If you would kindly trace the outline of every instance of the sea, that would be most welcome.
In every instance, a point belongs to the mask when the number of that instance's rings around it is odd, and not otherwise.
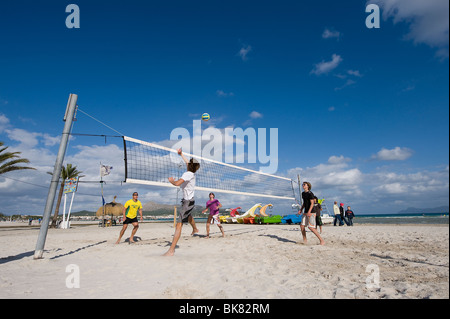
[[[375,214],[359,215],[354,218],[352,223],[357,224],[444,224],[442,225],[449,224],[449,213],[422,213],[418,214]],[[195,217],[196,223],[205,223],[207,220],[207,218]],[[153,221],[160,222],[172,222],[174,219],[157,219]]]
[[[445,224],[449,225],[449,213],[419,213],[417,214],[394,214],[362,215],[356,216],[353,220],[354,224]]]

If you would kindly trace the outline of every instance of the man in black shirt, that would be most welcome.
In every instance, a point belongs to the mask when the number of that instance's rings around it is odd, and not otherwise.
[[[298,214],[301,214],[303,209],[305,209],[302,217],[302,221],[300,226],[303,238],[303,242],[306,244],[307,243],[306,230],[305,228],[307,227],[316,235],[320,242],[320,245],[325,245],[324,241],[318,232],[316,228],[316,214],[312,212],[314,205],[314,195],[311,191],[311,184],[308,182],[303,182],[302,186],[304,190],[302,193],[303,204]]]
[[[344,204],[342,203],[340,203],[340,207],[339,208],[340,212],[340,216],[343,221],[344,221],[347,226],[350,226],[349,223],[345,217],[344,212]]]

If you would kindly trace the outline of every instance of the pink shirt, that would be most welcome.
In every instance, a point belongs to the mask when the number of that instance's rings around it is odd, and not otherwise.
[[[210,201],[212,200],[207,201],[206,205],[207,206],[205,207],[210,209],[210,215],[215,215],[219,214],[219,209],[218,207],[220,203],[217,199],[213,199],[215,200]]]

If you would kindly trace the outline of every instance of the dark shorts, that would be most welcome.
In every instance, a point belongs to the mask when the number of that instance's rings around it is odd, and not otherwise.
[[[137,215],[135,218],[131,219],[127,217],[126,216],[126,220],[122,223],[124,224],[127,224],[138,223],[138,220]]]
[[[322,216],[317,216],[316,214],[316,225],[318,226],[322,226],[323,224],[321,217]]]
[[[195,201],[194,199],[190,200],[188,200],[182,199],[181,204],[182,202],[182,205],[180,213],[178,217],[178,223],[184,223],[188,222],[189,216],[191,216],[192,211],[194,207]]]

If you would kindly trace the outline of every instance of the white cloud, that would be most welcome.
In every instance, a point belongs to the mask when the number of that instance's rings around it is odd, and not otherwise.
[[[8,127],[10,122],[8,118],[5,115],[1,114],[0,115],[0,133],[2,133],[5,129],[6,128]]]
[[[375,188],[374,189],[375,192],[380,192],[390,194],[402,194],[406,192],[408,188],[407,187],[407,186],[403,184],[396,182],[398,183],[384,184],[379,186]]]
[[[239,55],[243,61],[247,61],[248,59],[247,55],[252,51],[252,47],[249,45],[245,45],[247,46],[243,46],[238,53],[238,57]]]
[[[405,40],[412,40],[415,44],[423,43],[429,46],[438,48],[436,55],[439,57],[448,57],[449,33],[449,1],[445,0],[410,0],[406,1],[402,0],[372,0],[368,2],[377,4],[381,7],[383,14],[385,20],[392,18],[394,23],[404,22],[409,24],[409,33],[405,35]]]
[[[252,111],[249,115],[250,118],[243,123],[243,126],[249,126],[253,124],[253,120],[261,118],[263,118],[263,114],[260,113],[256,111]]]
[[[338,91],[343,89],[356,83],[357,82],[351,79],[348,79],[342,86],[338,87],[335,88],[335,91]]]
[[[355,168],[353,169],[346,170],[339,172],[331,172],[326,175],[322,177],[322,182],[327,185],[329,186],[333,185],[334,186],[344,186],[353,185],[355,186],[359,184],[362,180],[362,173],[359,169]]]
[[[352,161],[351,160],[350,158],[347,158],[342,155],[340,156],[332,156],[328,159],[328,163],[331,164],[340,164],[348,162]]]
[[[331,30],[327,28],[326,28],[322,34],[322,38],[327,39],[331,38],[335,38],[339,40],[340,36],[341,38],[341,34],[340,32],[335,30]]]
[[[419,170],[415,173],[403,174],[392,171],[386,171],[373,173],[365,172],[361,169],[350,165],[351,159],[341,155],[339,156],[331,156],[326,163],[322,163],[312,167],[302,168],[298,167],[288,170],[287,176],[296,181],[299,173],[302,181],[311,181],[313,193],[320,198],[325,198],[329,209],[331,204],[334,200],[350,204],[361,213],[394,213],[406,207],[434,207],[448,205],[448,195],[449,187],[448,172],[448,164],[445,169],[438,171],[429,171]],[[431,197],[433,204],[428,203]]]
[[[262,114],[256,111],[252,111],[249,115],[252,119],[262,118],[263,116]]]
[[[343,61],[342,57],[336,54],[332,54],[332,60],[330,61],[323,61],[315,65],[314,69],[310,72],[313,74],[317,75],[326,74],[330,72],[339,66],[339,64]]]
[[[348,203],[356,204],[360,203],[360,199],[364,194],[363,186],[364,178],[364,174],[360,169],[349,167],[350,158],[342,156],[331,156],[326,163],[319,164],[313,167],[309,167],[305,169],[299,168],[289,169],[287,176],[295,180],[297,179],[297,174],[300,174],[302,181],[309,181],[312,185],[312,190],[314,194],[320,198],[325,198],[328,205],[328,209],[331,209],[331,203],[335,200]]]
[[[227,93],[222,90],[217,90],[216,92],[217,96],[222,97],[230,97],[234,96],[234,93],[232,92]]]
[[[357,83],[354,79],[356,78],[360,78],[363,76],[360,72],[359,70],[346,70],[348,71],[344,74],[338,73],[340,74],[335,74],[335,76],[343,80],[346,80],[344,84],[334,89],[335,91],[339,91],[345,88]],[[351,77],[353,78],[348,78]]]
[[[395,149],[387,149],[383,148],[376,154],[372,156],[372,159],[384,161],[400,161],[405,160],[409,158],[413,155],[413,151],[411,149],[403,147],[404,148],[398,147],[393,148]]]
[[[359,70],[349,70],[346,72],[350,75],[352,75],[356,77],[362,77],[362,75]]]
[[[347,72],[343,74],[341,73],[335,74],[333,75],[343,80],[347,79],[350,76],[357,77],[361,77],[363,76],[360,72],[359,70],[347,70]]]
[[[448,169],[439,171],[421,171],[409,174],[400,174],[392,172],[381,172],[368,176],[368,180],[375,185],[372,190],[376,197],[385,199],[390,198],[407,201],[409,206],[415,206],[420,207],[427,198],[432,198],[432,202],[438,204],[434,205],[427,204],[428,207],[444,205],[448,205],[448,194],[449,188],[448,173]]]
[[[46,133],[42,133],[30,132],[23,129],[15,128],[11,129],[7,129],[3,130],[7,133],[9,139],[18,142],[23,146],[28,148],[32,148],[36,146],[41,142],[46,146],[52,146],[56,145],[60,142],[61,138],[58,136],[52,136]]]
[[[403,89],[402,88],[402,92],[406,92],[411,91],[415,89],[415,85],[410,85],[408,86]]]
[[[29,132],[25,130],[16,128],[12,129],[6,129],[5,131],[10,139],[14,141],[20,142],[23,145],[27,147],[33,147],[37,145],[38,144],[37,133]]]
[[[349,186],[358,186],[362,181],[363,174],[358,168],[349,168],[348,164],[352,160],[341,155],[342,156],[332,156],[329,158],[327,163],[304,169],[295,168],[288,171],[288,176],[294,177],[300,170],[302,176],[310,181],[316,188],[323,189],[327,189],[335,187],[341,188],[343,185],[345,189]]]
[[[40,135],[45,146],[52,146],[56,145],[61,142],[61,137],[59,136],[50,136],[49,134],[45,133],[44,134],[40,134]]]

